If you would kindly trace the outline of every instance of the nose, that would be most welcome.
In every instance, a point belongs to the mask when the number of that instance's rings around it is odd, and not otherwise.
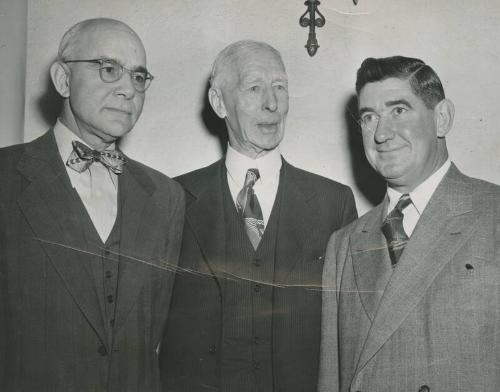
[[[132,75],[128,72],[125,69],[120,79],[116,82],[117,86],[115,91],[116,95],[121,96],[128,100],[133,98],[135,96],[136,90],[133,84],[132,79]]]
[[[278,102],[277,99],[276,94],[273,88],[267,88],[264,93],[263,104],[263,109],[266,110],[273,112],[277,110],[278,106]]]
[[[383,143],[393,138],[395,134],[392,121],[385,116],[381,116],[378,121],[375,131],[374,136],[376,143]]]

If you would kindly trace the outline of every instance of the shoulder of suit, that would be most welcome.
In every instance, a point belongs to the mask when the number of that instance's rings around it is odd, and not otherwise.
[[[500,185],[496,184],[477,178],[468,176],[464,174],[455,167],[450,172],[450,178],[455,181],[467,184],[468,189],[471,189],[472,194],[475,202],[474,203],[476,206],[482,204],[480,200],[492,200],[499,204],[500,204]]]
[[[160,192],[168,192],[176,194],[181,194],[183,193],[182,189],[178,183],[166,175],[157,170],[150,167],[140,162],[130,158],[126,156],[127,162],[127,166],[129,167],[130,171],[137,175],[148,178]]]
[[[44,136],[41,137],[29,142],[18,144],[0,148],[0,173],[4,173],[17,170],[17,165],[27,150],[32,146],[40,143],[40,139]]]
[[[0,162],[5,162],[15,160],[19,160],[20,156],[21,157],[25,150],[28,143],[22,143],[24,144],[19,144],[0,148]],[[0,169],[5,167],[4,165],[0,165]]]
[[[472,189],[473,188],[475,192],[484,193],[491,193],[500,194],[500,185],[496,184],[480,179],[472,177],[466,177],[471,181],[472,185]]]
[[[346,185],[331,179],[325,177],[296,167],[285,161],[284,161],[285,169],[294,179],[296,181],[303,184],[305,186],[314,189],[324,189],[328,192],[345,192],[352,193],[351,188]]]
[[[471,184],[472,192],[473,196],[472,201],[473,208],[476,212],[490,216],[495,216],[496,220],[500,221],[500,186],[480,179],[469,177]]]
[[[183,186],[183,188],[189,191],[206,187],[211,185],[214,177],[219,175],[221,168],[224,164],[224,160],[223,158],[207,166],[181,175],[173,178],[173,179]]]

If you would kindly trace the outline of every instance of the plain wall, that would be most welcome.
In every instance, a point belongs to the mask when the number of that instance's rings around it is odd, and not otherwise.
[[[217,130],[224,128],[206,105],[206,83],[215,55],[230,42],[248,38],[266,41],[281,51],[289,76],[290,108],[282,151],[287,160],[294,165],[350,185],[354,191],[359,210],[362,214],[382,197],[384,185],[368,167],[362,152],[359,135],[349,111],[353,106],[355,73],[363,59],[370,56],[378,57],[398,54],[421,58],[433,67],[441,77],[448,97],[456,104],[455,126],[447,138],[452,160],[467,174],[500,183],[500,138],[497,127],[500,122],[500,111],[497,106],[500,81],[497,75],[500,58],[499,32],[500,2],[488,0],[406,0],[360,0],[356,7],[351,0],[323,0],[319,8],[326,18],[326,26],[316,30],[320,47],[315,57],[310,58],[304,47],[308,32],[298,24],[299,17],[306,10],[303,0],[184,0],[145,0],[139,1],[117,0],[28,0],[25,123],[25,140],[31,140],[46,131],[54,121],[58,108],[58,100],[48,80],[48,67],[55,56],[61,35],[73,24],[83,19],[102,16],[120,19],[131,25],[142,38],[148,53],[148,67],[155,78],[147,94],[144,111],[135,128],[121,146],[127,154],[171,176],[177,175],[209,164],[219,158],[222,152]]]
[[[0,0],[0,70],[0,120],[0,147],[23,142],[24,107],[25,97],[25,76],[27,37],[27,16],[28,0]]]

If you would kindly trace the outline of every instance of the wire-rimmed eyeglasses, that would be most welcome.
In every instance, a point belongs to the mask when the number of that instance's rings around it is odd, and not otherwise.
[[[154,77],[147,70],[141,71],[135,70],[131,70],[111,59],[89,59],[85,60],[65,60],[64,63],[71,63],[86,62],[99,64],[99,74],[102,81],[106,83],[111,83],[121,79],[125,70],[131,75],[132,84],[137,91],[141,93],[146,91]]]

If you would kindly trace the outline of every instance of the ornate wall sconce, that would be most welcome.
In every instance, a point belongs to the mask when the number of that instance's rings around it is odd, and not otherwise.
[[[305,46],[308,53],[311,57],[315,55],[319,46],[316,36],[316,27],[320,28],[323,27],[326,22],[325,18],[318,9],[319,4],[320,6],[320,1],[316,0],[306,0],[304,4],[307,8],[304,14],[299,18],[299,24],[303,27],[309,27],[309,33],[307,42]],[[357,5],[358,0],[353,0],[353,4]],[[316,13],[318,16],[316,19]]]
[[[323,15],[319,11],[317,7],[320,5],[320,1],[316,0],[308,0],[304,3],[308,8],[305,13],[300,17],[299,22],[302,27],[309,27],[309,34],[307,42],[305,46],[308,53],[311,57],[315,55],[319,46],[316,36],[315,28],[318,27],[318,28],[323,27],[326,21]],[[320,16],[316,19],[316,13]]]

